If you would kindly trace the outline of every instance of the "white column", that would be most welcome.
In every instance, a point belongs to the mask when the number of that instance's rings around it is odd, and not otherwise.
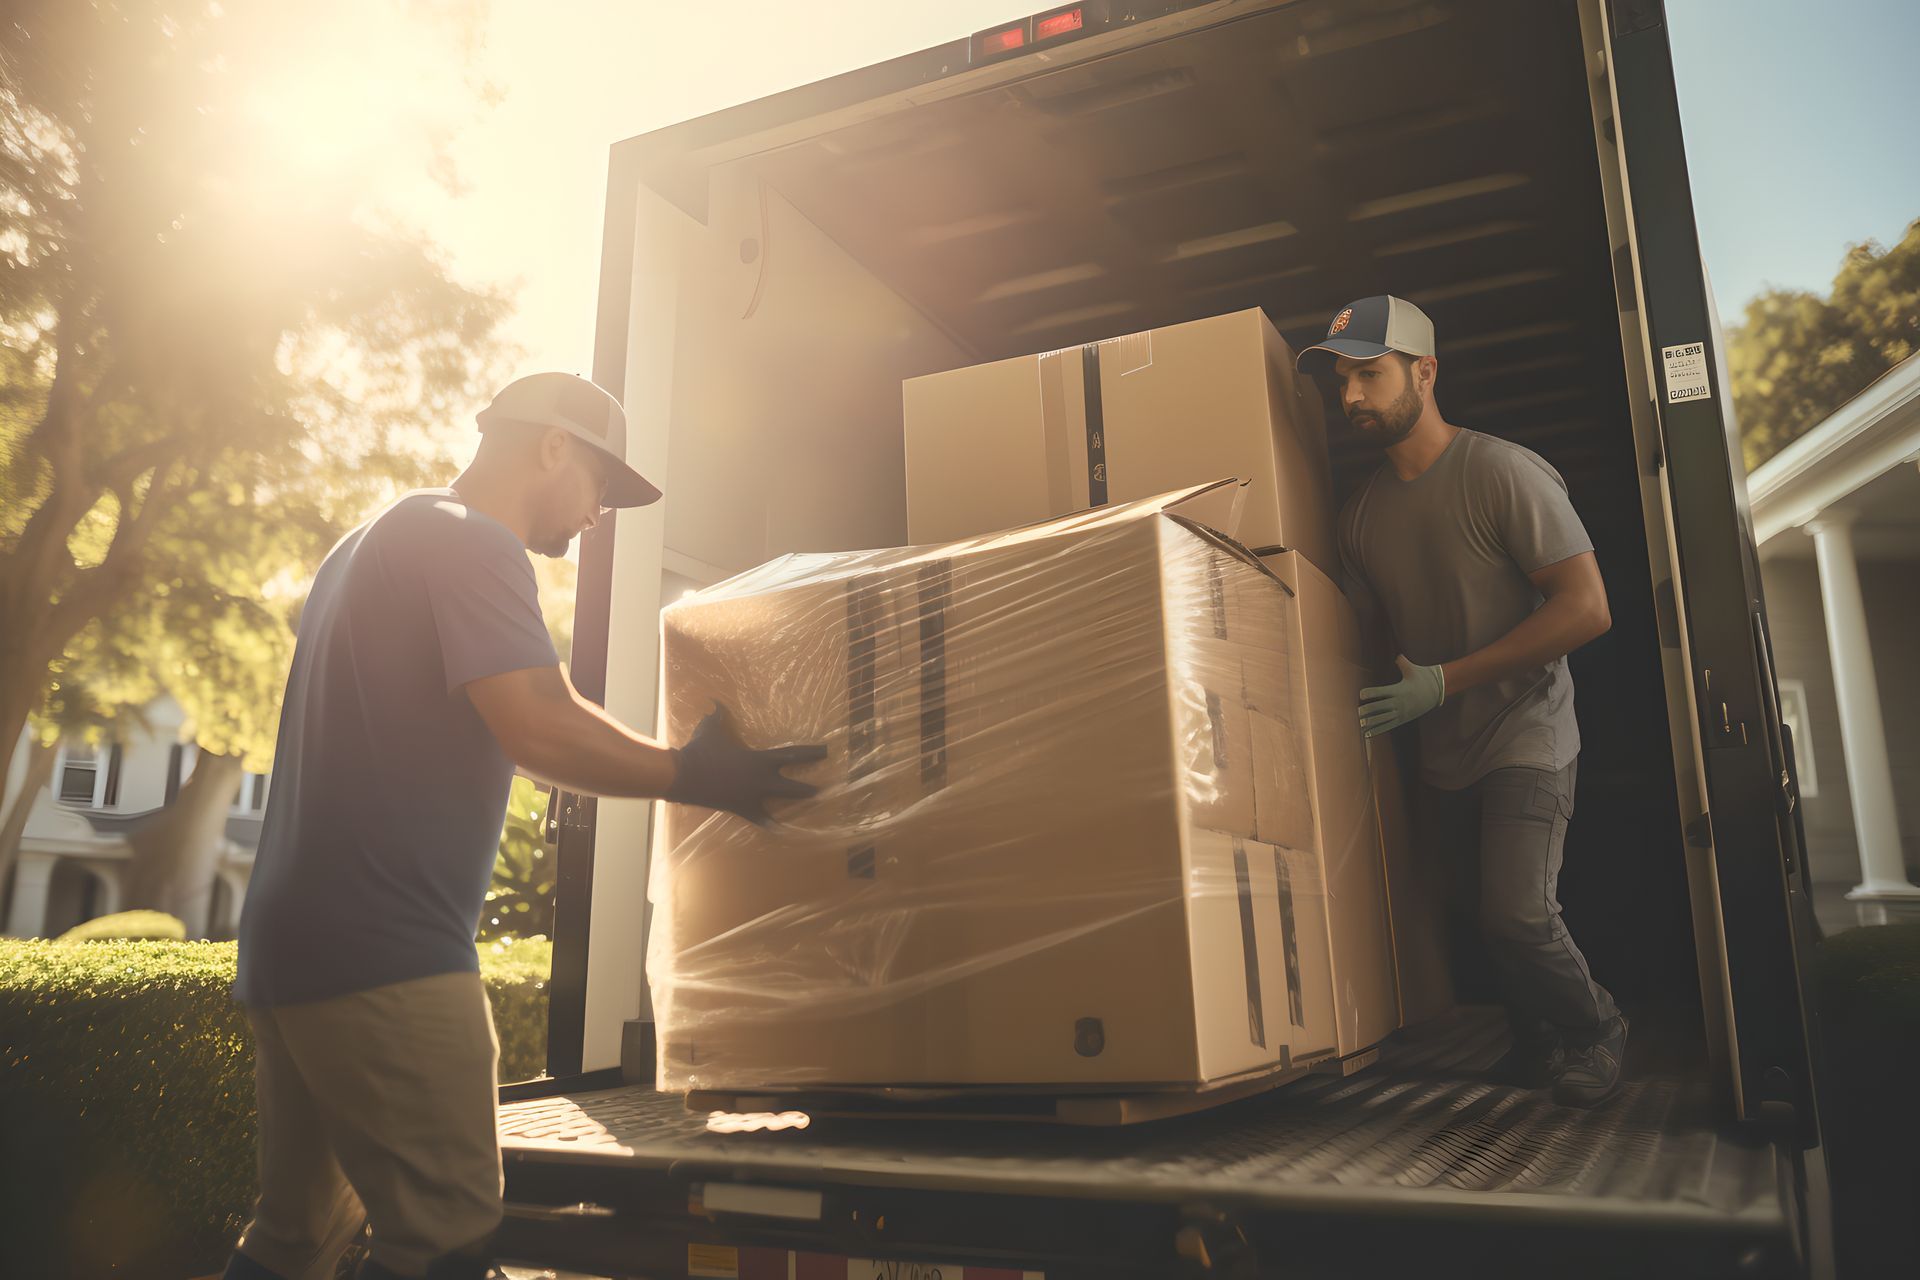
[[[224,918],[209,920],[209,932],[219,932],[225,934],[236,934],[249,878],[246,870],[239,866],[227,865],[220,868],[216,874],[228,889],[227,912]]]
[[[97,904],[99,916],[117,914],[122,910],[123,892],[122,866],[96,862],[88,865],[88,869],[94,876],[99,886]]]
[[[1906,879],[1880,696],[1870,648],[1866,614],[1853,541],[1852,518],[1845,512],[1828,513],[1805,525],[1814,539],[1831,662],[1838,704],[1849,789],[1862,870],[1861,882],[1847,895],[1850,899],[1920,898],[1920,890]]]
[[[19,855],[15,866],[13,888],[5,931],[8,936],[31,938],[44,936],[52,875],[59,858],[55,855],[23,851]]]

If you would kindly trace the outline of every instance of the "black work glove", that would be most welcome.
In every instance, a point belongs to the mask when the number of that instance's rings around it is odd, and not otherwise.
[[[732,812],[764,827],[771,821],[764,806],[767,799],[812,797],[818,791],[814,785],[783,775],[785,766],[810,763],[824,758],[828,751],[821,745],[791,746],[761,750],[749,748],[740,740],[726,705],[716,703],[716,709],[699,723],[687,744],[676,752],[678,768],[674,782],[665,797],[669,801]]]

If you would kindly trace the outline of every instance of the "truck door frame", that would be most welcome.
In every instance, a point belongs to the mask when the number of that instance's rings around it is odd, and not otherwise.
[[[1780,720],[1738,434],[1725,382],[1718,325],[1702,267],[1663,0],[1606,0],[1606,52],[1617,146],[1626,186],[1630,288],[1637,297],[1659,436],[1657,448],[1674,548],[1673,598],[1684,622],[1693,697],[1670,712],[1687,718],[1704,771],[1705,807],[1686,818],[1686,839],[1710,855],[1719,929],[1721,991],[1702,990],[1703,1001],[1722,1000],[1735,1109],[1742,1118],[1786,1125],[1808,1146],[1819,1140],[1804,977],[1811,913],[1789,751]]]
[[[1719,992],[1703,988],[1703,999],[1724,1001],[1735,1107],[1745,1117],[1791,1121],[1806,1143],[1818,1142],[1802,970],[1808,903],[1789,752],[1779,721],[1758,569],[1733,423],[1718,363],[1717,336],[1699,253],[1662,0],[1581,0],[1604,5],[1608,74],[1628,202],[1628,287],[1636,292],[1653,381],[1658,457],[1675,550],[1674,602],[1686,625],[1692,698],[1669,712],[1687,720],[1700,757],[1707,803],[1687,819],[1688,837],[1709,858],[1722,943]],[[590,799],[564,796],[558,819],[558,868],[547,1070],[558,1081],[580,1076],[585,1062],[597,805]],[[658,200],[642,180],[643,139],[612,148],[593,368],[595,381],[625,399],[640,200]],[[606,696],[615,540],[624,519],[614,515],[583,538],[572,670],[580,692],[599,702]],[[1661,350],[1698,342],[1707,350],[1707,395],[1669,403]],[[882,93],[944,76],[951,46],[869,69]],[[854,101],[865,72],[791,91],[828,110]],[[1167,3],[1168,10],[1210,7]]]

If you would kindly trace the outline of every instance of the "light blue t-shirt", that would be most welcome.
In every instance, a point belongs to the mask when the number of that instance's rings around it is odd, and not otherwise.
[[[279,729],[272,788],[240,925],[236,995],[247,1004],[270,1006],[317,1000],[441,973],[478,970],[474,935],[494,865],[514,768],[462,689],[475,679],[558,662],[540,611],[528,549],[508,527],[466,506],[451,489],[411,492],[337,544],[318,572],[302,616]]]

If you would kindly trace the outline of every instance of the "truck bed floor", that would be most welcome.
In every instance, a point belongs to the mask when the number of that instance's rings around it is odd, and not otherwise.
[[[1349,1078],[1316,1077],[1199,1115],[1124,1129],[1102,1130],[998,1123],[816,1122],[806,1130],[726,1134],[707,1132],[706,1117],[687,1113],[681,1098],[634,1086],[502,1105],[499,1122],[511,1198],[516,1166],[585,1163],[656,1169],[689,1179],[702,1170],[771,1183],[844,1184],[1163,1203],[1199,1200],[1307,1210],[1379,1210],[1499,1218],[1546,1215],[1764,1234],[1785,1230],[1774,1147],[1727,1124],[1703,1079],[1660,1060],[1662,1047],[1637,1029],[1626,1087],[1609,1105],[1592,1112],[1556,1107],[1547,1095],[1491,1083],[1483,1075],[1507,1044],[1502,1019],[1485,1009],[1463,1011],[1384,1045],[1380,1063]]]

